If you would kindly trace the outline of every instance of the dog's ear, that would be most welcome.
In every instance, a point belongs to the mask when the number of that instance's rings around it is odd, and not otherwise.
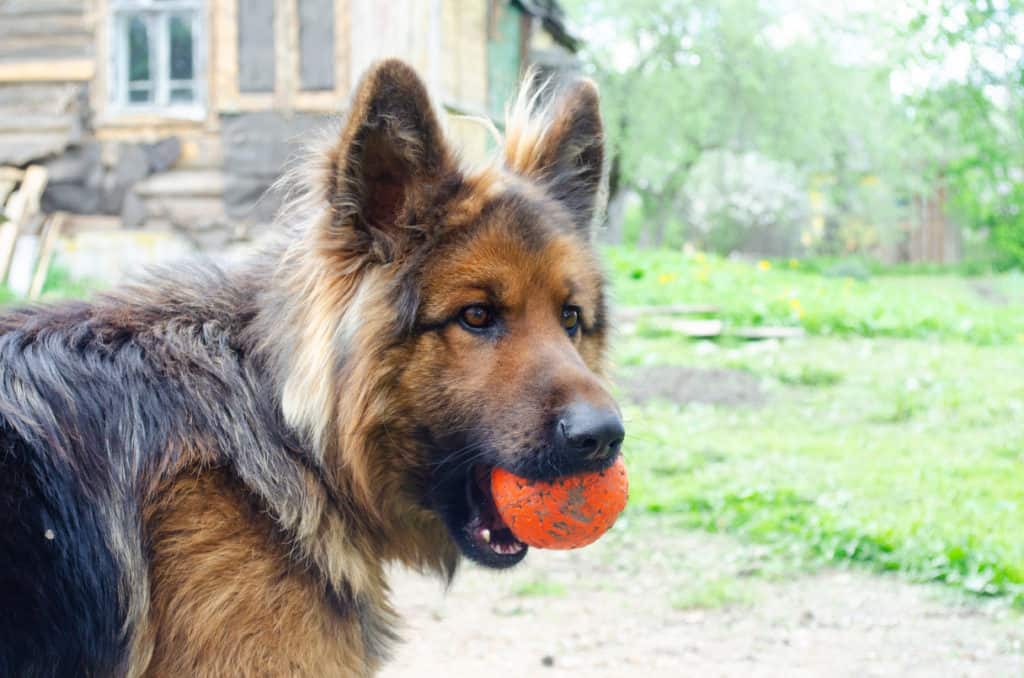
[[[528,112],[538,95],[521,96],[517,106],[528,110],[513,112],[506,130],[505,155],[507,165],[514,171],[541,182],[554,197],[568,207],[576,225],[582,231],[588,232],[598,206],[604,171],[604,139],[598,90],[591,80],[581,79],[571,83],[558,92],[545,113],[538,115]]]
[[[329,169],[327,197],[332,211],[331,230],[349,242],[356,236],[356,242],[375,251],[384,260],[390,259],[401,245],[406,230],[402,221],[415,201],[453,168],[454,164],[424,84],[410,66],[398,60],[390,59],[374,65],[357,85],[341,136],[328,157]]]

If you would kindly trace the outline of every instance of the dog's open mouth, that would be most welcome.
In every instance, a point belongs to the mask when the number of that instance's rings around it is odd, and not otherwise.
[[[491,467],[475,466],[468,475],[466,483],[466,498],[469,509],[468,519],[463,529],[466,537],[483,563],[491,566],[506,567],[519,562],[526,554],[528,546],[517,539],[498,513],[490,489],[490,479]]]

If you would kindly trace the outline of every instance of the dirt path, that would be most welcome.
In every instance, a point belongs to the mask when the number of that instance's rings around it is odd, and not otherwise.
[[[387,678],[431,676],[503,678],[533,676],[614,677],[629,676],[945,676],[1024,677],[1024,617],[999,605],[955,602],[947,591],[856,571],[805,572],[770,557],[765,551],[722,537],[667,528],[652,519],[620,526],[598,544],[577,552],[533,552],[517,570],[499,574],[466,566],[446,595],[437,581],[404,572],[395,572],[395,600],[406,619],[405,642],[383,674]]]

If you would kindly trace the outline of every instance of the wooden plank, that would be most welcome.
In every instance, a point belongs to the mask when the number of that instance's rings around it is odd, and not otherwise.
[[[621,320],[632,320],[647,316],[667,316],[692,315],[717,314],[720,310],[719,306],[708,304],[674,304],[676,305],[652,306],[644,306],[624,307],[617,309],[615,316]]]
[[[83,9],[83,0],[7,0],[0,4],[0,16],[22,16],[59,13],[76,13],[81,16]]]
[[[40,199],[47,183],[47,171],[43,166],[33,165],[26,169],[19,189],[10,197],[5,208],[5,216],[9,220],[0,226],[0,285],[6,280],[19,233],[27,222],[28,218],[38,212]]]
[[[7,83],[36,82],[69,82],[88,81],[92,79],[95,73],[95,62],[91,59],[52,59],[47,60],[0,62],[0,82]]]
[[[748,327],[738,328],[731,333],[740,338],[754,341],[758,340],[779,339],[794,339],[806,337],[806,333],[802,327],[774,326],[763,326],[759,327]]]
[[[692,338],[712,338],[720,336],[723,332],[723,325],[722,321],[713,319],[707,320],[699,320],[677,319],[666,323],[665,327],[676,333]]]
[[[42,292],[51,263],[53,254],[65,220],[65,213],[57,212],[47,219],[44,227],[36,265],[28,295],[29,299],[33,300],[38,299]]]
[[[17,241],[19,232],[19,223],[14,221],[9,220],[0,224],[0,285],[6,281],[7,274]]]
[[[38,212],[40,200],[47,184],[48,174],[46,168],[38,165],[32,165],[26,169],[19,188],[8,201],[5,210],[6,218],[16,222],[21,222],[34,213]]]

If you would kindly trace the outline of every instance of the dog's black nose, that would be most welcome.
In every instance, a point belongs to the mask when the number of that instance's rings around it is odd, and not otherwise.
[[[613,457],[619,453],[625,432],[620,416],[614,410],[595,407],[585,402],[574,402],[563,411],[557,426],[556,434],[568,453],[596,461]]]

